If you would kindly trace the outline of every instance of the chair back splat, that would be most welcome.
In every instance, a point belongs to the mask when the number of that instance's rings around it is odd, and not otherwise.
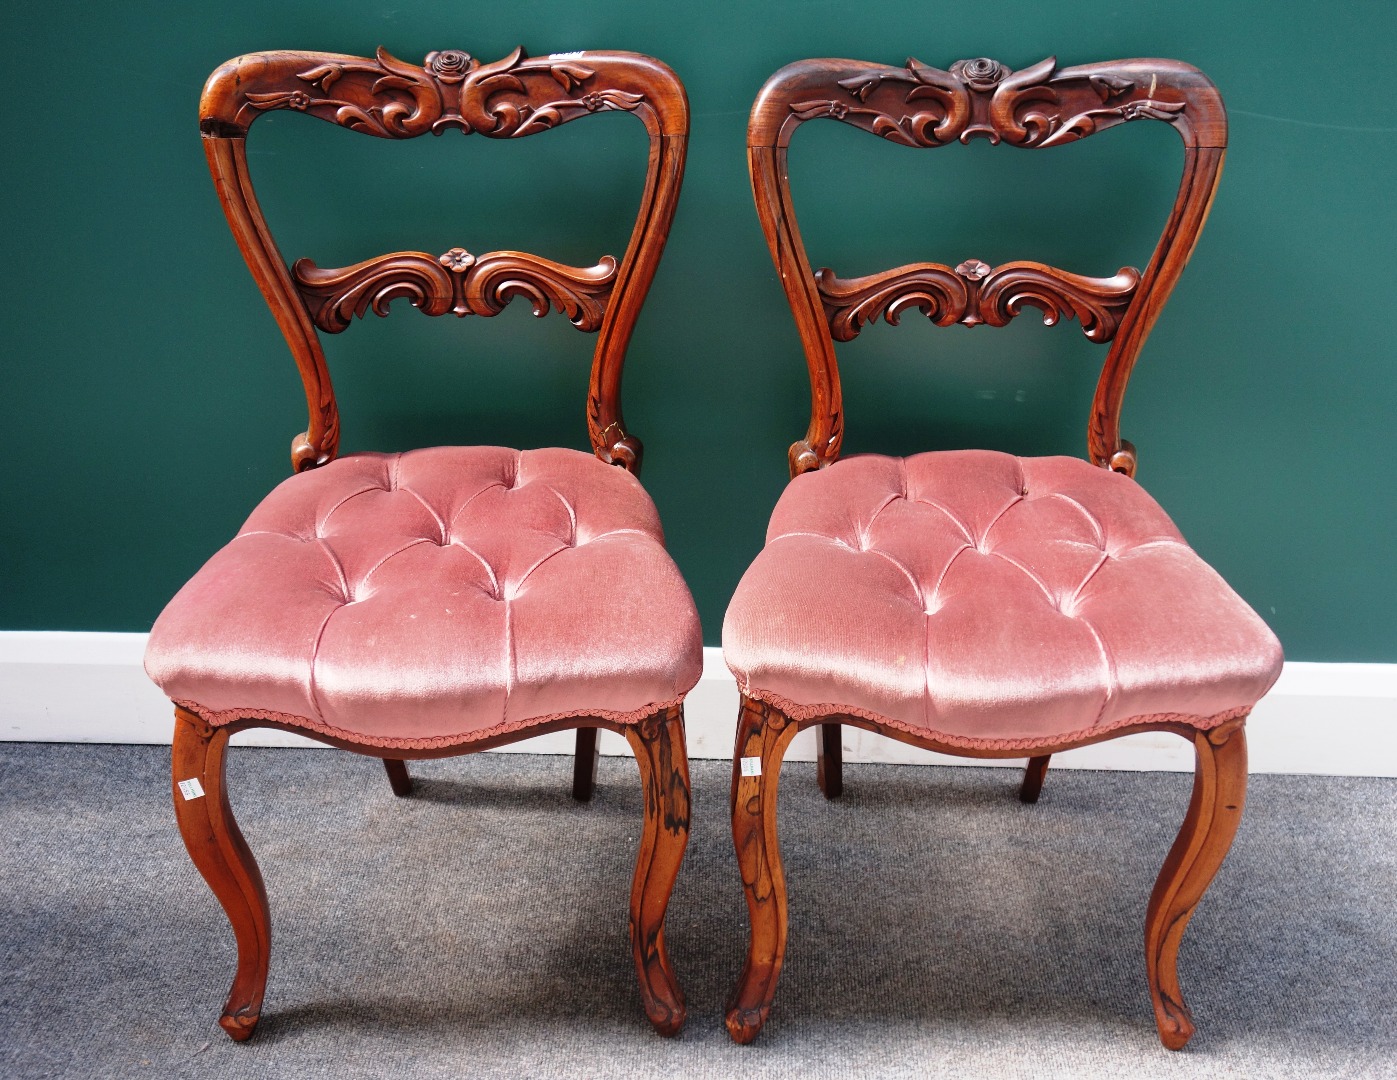
[[[501,60],[485,64],[459,49],[430,53],[421,66],[399,60],[380,48],[373,59],[323,53],[281,51],[245,55],[220,66],[209,78],[201,102],[201,132],[218,193],[236,239],[297,361],[309,406],[309,428],[292,441],[292,464],[297,472],[333,461],[339,443],[339,420],[333,387],[316,329],[335,334],[369,311],[385,316],[390,301],[402,297],[428,315],[495,315],[514,297],[524,297],[539,317],[556,308],[582,331],[597,332],[586,417],[596,456],[636,472],[640,466],[642,443],[625,431],[620,402],[622,364],[636,320],[661,255],[680,189],[688,129],[688,105],[683,86],[669,68],[650,57],[624,52],[577,52],[530,59],[520,47]],[[647,175],[634,230],[621,260],[604,255],[591,267],[571,267],[523,252],[501,251],[477,255],[455,246],[440,254],[398,251],[340,268],[322,268],[302,258],[287,270],[258,204],[247,165],[245,139],[254,120],[272,110],[293,110],[380,138],[404,139],[455,132],[499,139],[527,137],[595,113],[620,110],[640,118],[651,139]]]
[[[839,458],[845,421],[833,341],[848,341],[879,317],[894,325],[908,309],[917,309],[938,325],[1004,325],[1030,305],[1041,310],[1046,324],[1076,317],[1090,341],[1110,345],[1096,391],[1088,429],[1088,451],[1092,462],[1134,476],[1135,448],[1120,437],[1120,412],[1128,378],[1146,338],[1191,254],[1212,201],[1226,151],[1226,115],[1216,87],[1194,67],[1173,60],[1139,59],[1059,69],[1052,57],[1017,72],[987,58],[961,61],[942,71],[911,59],[901,68],[843,59],[811,59],[789,65],[768,81],[754,104],[749,127],[749,163],[759,216],[796,320],[808,362],[813,408],[807,435],[789,449],[792,476],[827,465]],[[1173,125],[1186,147],[1183,175],[1171,214],[1145,272],[1126,267],[1107,279],[1087,277],[1035,262],[1017,261],[993,267],[971,258],[954,267],[922,262],[850,280],[809,265],[794,211],[787,168],[787,150],[793,133],[803,122],[832,118],[907,147],[935,148],[978,138],[1027,149],[1061,146],[1132,120],[1155,119]]]

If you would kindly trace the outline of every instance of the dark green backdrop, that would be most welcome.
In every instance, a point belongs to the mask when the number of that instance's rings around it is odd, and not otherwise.
[[[1397,11],[1387,2],[1311,5],[1195,0],[1163,4],[869,2],[540,2],[384,5],[342,0],[250,0],[220,7],[134,0],[120,5],[5,5],[7,128],[3,155],[5,266],[0,628],[140,630],[288,468],[288,440],[304,427],[304,407],[291,360],[224,226],[198,143],[195,102],[204,77],[222,59],[266,47],[369,53],[380,42],[405,59],[453,46],[493,60],[521,42],[533,52],[622,47],[663,57],[687,83],[694,113],[689,169],[671,240],[630,354],[625,400],[628,424],[647,444],[645,478],[714,644],[727,598],[762,538],[766,515],[785,482],[785,447],[804,430],[807,393],[796,335],[758,230],[744,167],[746,110],[766,75],[792,58],[837,54],[898,64],[909,54],[936,65],[985,54],[1018,68],[1055,52],[1064,64],[1149,54],[1185,58],[1213,76],[1231,108],[1231,155],[1208,230],[1136,371],[1123,428],[1141,450],[1141,477],[1194,544],[1276,628],[1293,660],[1397,661],[1396,500],[1385,480],[1397,391],[1387,312],[1396,289],[1392,200],[1397,144],[1387,93],[1361,93],[1397,53]],[[623,245],[639,188],[644,133],[630,117],[605,117],[512,145],[450,136],[397,146],[295,116],[277,115],[258,124],[250,159],[285,252],[337,266],[394,248],[522,248],[580,264]],[[907,151],[832,123],[805,126],[791,155],[812,258],[849,275],[913,260],[1037,258],[1093,275],[1144,262],[1178,176],[1178,140],[1160,125],[1135,124],[1079,146],[1028,154],[1005,147]],[[453,442],[586,445],[583,405],[591,341],[557,318],[427,319],[404,307],[329,341],[349,450]],[[1028,453],[1083,453],[1087,405],[1100,354],[1073,326],[938,330],[912,317],[899,329],[879,325],[843,351],[850,452],[986,445]]]

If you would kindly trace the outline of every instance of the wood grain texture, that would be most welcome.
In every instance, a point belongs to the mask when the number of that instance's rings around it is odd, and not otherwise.
[[[212,728],[196,715],[176,706],[172,753],[172,796],[179,829],[189,855],[222,907],[233,930],[238,951],[234,979],[218,1023],[234,1041],[250,1039],[259,1020],[267,979],[271,943],[269,903],[260,870],[233,816],[225,782],[225,758],[229,734],[226,729]],[[204,794],[189,798],[180,790],[181,781],[197,780]]]
[[[429,314],[493,314],[515,296],[524,296],[540,315],[555,307],[582,329],[598,331],[585,414],[593,449],[602,460],[638,471],[643,446],[626,431],[620,401],[622,368],[634,325],[664,247],[682,181],[688,129],[688,105],[683,86],[665,64],[635,53],[590,51],[530,59],[520,48],[497,62],[483,63],[459,49],[433,52],[419,65],[402,61],[380,48],[373,59],[310,51],[245,54],[219,67],[207,82],[200,105],[200,125],[212,174],[235,237],[292,351],[302,378],[309,412],[308,429],[293,440],[292,463],[297,471],[325,464],[337,455],[341,420],[316,325],[335,333],[369,310],[382,314],[399,295]],[[650,141],[645,187],[627,249],[619,263],[605,255],[591,268],[568,267],[522,252],[494,252],[478,257],[456,247],[439,256],[401,251],[338,269],[322,269],[302,260],[294,277],[277,248],[254,193],[247,167],[245,139],[256,117],[275,110],[291,110],[380,138],[403,139],[452,131],[504,140],[536,134],[589,115],[615,111],[634,115],[645,125]]]
[[[635,756],[645,794],[645,817],[630,901],[629,930],[644,1009],[657,1033],[673,1037],[682,1027],[686,1017],[685,999],[670,963],[664,941],[664,917],[687,843],[691,816],[691,791],[684,734],[682,706],[676,706],[624,730]]]
[[[1095,463],[1134,475],[1136,454],[1120,435],[1119,420],[1126,385],[1141,348],[1192,251],[1214,193],[1226,146],[1226,115],[1214,85],[1196,69],[1172,60],[1140,59],[1059,69],[1053,57],[1017,72],[985,57],[937,69],[911,59],[901,68],[853,60],[812,58],[789,65],[768,79],[752,108],[748,138],[749,166],[759,217],[802,338],[811,382],[811,420],[805,437],[791,446],[789,461],[793,474],[828,465],[839,457],[845,424],[834,340],[847,340],[880,315],[893,324],[908,307],[919,309],[939,325],[1004,325],[1026,305],[1040,307],[1049,323],[1076,316],[1092,341],[1110,342],[1088,424],[1088,452]],[[981,138],[1022,148],[1056,147],[1134,120],[1149,119],[1171,124],[1184,142],[1184,171],[1176,202],[1144,274],[1124,267],[1113,278],[1091,278],[1035,263],[1009,263],[993,270],[974,259],[953,268],[934,263],[918,264],[844,282],[828,269],[815,274],[806,255],[789,190],[786,149],[797,126],[813,119],[835,119],[908,147],[939,147]]]
[[[1244,718],[1195,735],[1196,767],[1193,792],[1185,820],[1159,874],[1148,905],[1145,932],[1147,976],[1160,1038],[1168,1049],[1181,1049],[1196,1031],[1178,981],[1177,956],[1184,932],[1196,907],[1224,861],[1241,820],[1247,787],[1247,762]]]

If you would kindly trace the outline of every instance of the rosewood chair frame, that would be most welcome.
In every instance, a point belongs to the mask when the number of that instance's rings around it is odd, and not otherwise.
[[[845,59],[811,59],[786,66],[769,79],[753,104],[748,133],[749,167],[759,218],[799,331],[812,385],[811,417],[806,435],[788,450],[792,478],[837,461],[845,431],[835,340],[848,341],[880,316],[891,325],[912,308],[939,325],[1004,325],[1029,306],[1040,309],[1047,324],[1077,317],[1088,340],[1110,345],[1092,403],[1086,442],[1092,463],[1134,477],[1136,449],[1119,434],[1125,387],[1141,348],[1194,248],[1212,201],[1226,150],[1226,113],[1213,83],[1189,65],[1170,60],[1139,59],[1059,69],[1054,57],[1016,72],[983,57],[938,70],[911,59],[901,68]],[[1184,142],[1184,172],[1172,210],[1145,271],[1123,268],[1111,278],[1089,278],[1030,261],[992,267],[972,258],[955,267],[923,262],[849,280],[810,266],[799,230],[789,184],[787,153],[792,134],[804,121],[836,119],[901,145],[928,149],[979,138],[1023,148],[1055,147],[1139,118],[1171,124]],[[739,1044],[754,1040],[769,1014],[786,949],[787,897],[776,832],[777,789],[783,756],[799,729],[817,727],[817,781],[828,799],[842,792],[841,724],[848,724],[936,752],[986,758],[1023,757],[1023,749],[971,749],[845,714],[794,720],[770,704],[744,694],[741,700],[731,793],[733,833],[751,921],[749,956],[725,1009],[728,1031]],[[1140,731],[1169,731],[1193,742],[1197,758],[1193,794],[1184,822],[1154,886],[1145,918],[1146,971],[1160,1039],[1171,1050],[1183,1047],[1195,1030],[1177,980],[1177,954],[1185,927],[1229,849],[1243,810],[1247,770],[1243,714],[1205,732],[1178,721],[1145,722],[1034,749],[1019,792],[1024,803],[1037,801],[1052,753]],[[760,762],[756,775],[744,775],[743,758]]]
[[[292,441],[291,460],[296,473],[325,465],[337,456],[340,426],[335,394],[317,330],[335,334],[369,311],[385,316],[392,299],[403,298],[428,315],[493,316],[517,296],[526,299],[540,318],[556,308],[584,332],[597,332],[586,410],[590,441],[598,459],[638,473],[643,445],[625,429],[619,400],[624,354],[667,238],[682,180],[690,113],[683,85],[669,68],[650,57],[624,52],[577,52],[530,59],[522,48],[485,65],[458,49],[430,53],[421,66],[401,61],[380,48],[374,58],[310,52],[267,52],[236,57],[211,74],[200,102],[200,128],[214,183],[235,238],[293,353],[309,408],[308,429]],[[649,136],[648,165],[637,218],[622,260],[605,255],[594,267],[572,267],[516,250],[474,256],[459,247],[437,256],[419,252],[395,252],[340,269],[322,269],[303,259],[288,268],[276,246],[253,191],[244,142],[254,120],[271,110],[293,110],[383,139],[407,139],[452,129],[493,139],[522,138],[598,112],[623,111],[641,119]],[[223,907],[236,937],[238,958],[234,981],[219,1023],[234,1040],[248,1040],[259,1020],[268,970],[271,919],[261,874],[232,814],[225,783],[225,753],[230,735],[251,727],[280,727],[383,761],[393,792],[406,797],[413,788],[405,760],[460,755],[562,729],[577,729],[573,796],[589,800],[596,780],[599,727],[621,733],[635,753],[645,797],[645,815],[629,906],[629,930],[645,1013],[660,1034],[675,1035],[686,1018],[684,999],[664,948],[663,920],[688,837],[690,792],[681,703],[629,725],[582,713],[505,734],[420,750],[387,749],[252,716],[216,727],[178,705],[173,743],[173,798],[180,831],[192,859]],[[186,797],[179,783],[198,779],[205,797]]]

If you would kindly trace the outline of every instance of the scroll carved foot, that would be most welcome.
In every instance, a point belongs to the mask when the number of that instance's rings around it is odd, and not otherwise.
[[[413,783],[405,761],[398,759],[384,758],[383,762],[393,793],[399,797],[406,797],[412,794],[413,788]]]
[[[1178,983],[1177,954],[1188,921],[1229,851],[1243,812],[1247,780],[1247,761],[1243,717],[1195,736],[1196,770],[1192,797],[1185,820],[1157,879],[1148,906],[1145,937],[1147,973],[1160,1039],[1169,1050],[1182,1049],[1196,1029]]]
[[[836,723],[826,723],[819,726],[817,733],[817,779],[820,789],[827,799],[837,798],[843,791],[842,768],[842,748],[841,725]]]
[[[576,734],[573,783],[573,797],[576,801],[585,802],[590,801],[594,792],[598,772],[599,750],[598,728],[592,727],[578,727]]]
[[[1027,764],[1019,794],[1020,801],[1027,804],[1032,804],[1038,801],[1052,755],[1044,755],[1030,758]]]
[[[777,789],[783,756],[798,727],[777,709],[743,695],[736,741],[730,803],[734,841],[748,905],[751,933],[748,955],[737,984],[726,1002],[726,1026],[733,1041],[744,1044],[754,1041],[768,1017],[784,957],[787,935],[787,897],[776,832]]]
[[[690,822],[690,785],[684,734],[682,706],[676,706],[625,729],[625,735],[635,753],[645,797],[645,817],[630,902],[630,933],[643,1004],[648,1017],[659,1034],[672,1037],[682,1028],[686,1017],[685,998],[671,968],[664,942],[663,921],[687,842]]]
[[[219,1023],[232,1039],[241,1042],[251,1037],[259,1018],[267,978],[270,944],[270,923],[268,903],[261,874],[232,814],[225,783],[225,755],[228,739],[227,729],[212,728],[197,715],[177,707],[172,752],[173,796],[178,826],[192,860],[222,906],[235,934],[238,955],[235,977]]]

